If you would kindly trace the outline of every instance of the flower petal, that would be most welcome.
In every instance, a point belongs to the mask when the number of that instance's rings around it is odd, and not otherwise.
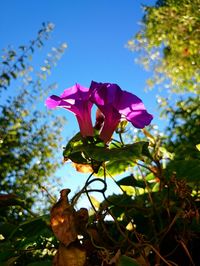
[[[149,124],[153,118],[153,116],[147,112],[145,107],[141,99],[135,95],[129,92],[121,90],[121,89],[117,84],[107,83],[99,83],[92,81],[90,89],[91,88],[93,91],[91,98],[91,100],[100,108],[104,115],[106,120],[107,113],[103,110],[103,106],[108,104],[112,106],[121,116],[125,118],[132,123],[135,127],[139,128],[143,128]]]
[[[98,105],[96,106],[101,105],[101,106],[109,104],[118,103],[119,100],[121,95],[120,95],[122,91],[121,91],[120,87],[116,84],[106,83],[98,83],[94,81],[92,81],[90,88],[92,91],[91,97],[91,101],[95,102]]]
[[[52,109],[57,107],[61,107],[70,111],[74,113],[78,121],[81,133],[83,137],[88,136],[93,136],[93,129],[91,117],[91,109],[93,104],[89,99],[90,95],[90,91],[89,88],[86,88],[78,84],[77,84],[66,90],[60,95],[62,96],[59,97],[55,95],[50,96],[46,101],[46,106]]]
[[[100,108],[101,112],[107,115],[104,115],[104,123],[102,128],[100,132],[100,137],[105,143],[109,142],[112,136],[120,121],[121,116],[115,108],[112,107],[114,106],[107,104],[109,105],[101,106]]]
[[[122,91],[124,92],[122,93],[119,101],[117,106],[116,107],[122,115],[126,117],[126,119],[132,123],[136,128],[143,128],[148,125],[149,125],[151,121],[153,118],[153,116],[147,112],[145,107],[141,99],[135,95],[126,91]]]
[[[60,97],[64,99],[74,99],[79,100],[77,99],[82,100],[88,100],[90,96],[90,92],[89,88],[84,87],[77,83],[75,85],[70,88],[69,88],[65,90],[64,91],[61,95]]]
[[[57,95],[53,95],[48,98],[47,99],[45,102],[45,104],[48,108],[52,109],[56,108],[59,104],[61,100],[60,97],[56,96]]]
[[[128,114],[127,113],[126,119],[130,122],[131,122],[134,127],[139,128],[141,129],[150,124],[153,118],[154,117],[145,110],[135,110],[137,111],[133,111]]]

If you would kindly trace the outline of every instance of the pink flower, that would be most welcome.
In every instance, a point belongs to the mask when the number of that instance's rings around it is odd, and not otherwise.
[[[66,109],[70,111],[75,114],[76,117],[80,128],[81,135],[84,137],[89,136],[93,136],[93,129],[91,117],[91,110],[93,103],[89,100],[90,96],[90,89],[82,86],[78,84],[76,84],[70,88],[66,89],[60,97],[55,95],[50,96],[46,101],[45,103],[47,107],[53,109],[57,107],[61,107]]]
[[[153,116],[147,112],[143,103],[140,98],[131,93],[122,90],[117,84],[107,83],[99,83],[92,81],[90,88],[92,92],[91,95],[91,101],[96,104],[104,116],[104,123],[101,130],[100,134],[100,138],[106,143],[111,139],[112,135],[121,119],[125,119],[133,124],[134,127],[139,128],[143,128],[149,124],[153,118]]]

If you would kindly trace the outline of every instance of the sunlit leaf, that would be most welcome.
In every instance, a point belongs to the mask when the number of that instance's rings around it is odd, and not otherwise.
[[[97,174],[97,176],[101,176],[100,177],[104,176],[104,167],[105,167],[107,175],[106,175],[107,177],[111,176],[113,177],[120,174],[125,172],[126,171],[131,167],[135,165],[135,163],[129,160],[125,160],[121,159],[123,160],[118,160],[110,161],[106,162],[99,170]]]
[[[197,144],[196,147],[200,152],[200,144]]]

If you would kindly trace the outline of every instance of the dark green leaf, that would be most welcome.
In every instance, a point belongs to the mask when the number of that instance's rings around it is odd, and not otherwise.
[[[3,61],[2,64],[10,66],[9,65],[9,63],[7,61]]]
[[[13,251],[5,250],[8,249],[12,249],[11,244],[10,246],[6,245],[5,248],[3,246],[4,245],[0,245],[1,250],[5,249],[4,250],[3,252],[1,251],[0,252],[0,262],[2,262],[2,263],[7,261],[8,259],[13,257],[14,256],[15,256],[14,252],[15,253],[13,249]]]
[[[12,257],[7,260],[4,264],[4,266],[12,266],[16,264],[14,263],[18,260],[19,256],[14,256],[16,257]]]
[[[17,229],[18,226],[15,225],[10,223],[1,223],[0,226],[0,234],[4,235],[2,236],[6,238],[13,232],[13,231]]]
[[[3,73],[0,77],[2,79],[7,81],[8,85],[10,84],[10,78],[8,74],[7,73]]]
[[[131,176],[128,176],[118,181],[117,182],[118,185],[132,186],[135,187],[144,188],[146,187],[144,181],[142,180],[136,180],[133,175],[129,175]]]
[[[138,143],[130,144],[129,144],[121,148],[115,148],[111,149],[104,147],[96,147],[92,145],[87,145],[83,147],[83,151],[84,151],[86,155],[96,160],[97,161],[104,161],[125,160],[135,160],[143,157],[143,150],[144,146],[148,146],[148,143],[146,142],[136,142]]]
[[[14,72],[10,72],[11,76],[15,79],[17,78],[17,74]]]

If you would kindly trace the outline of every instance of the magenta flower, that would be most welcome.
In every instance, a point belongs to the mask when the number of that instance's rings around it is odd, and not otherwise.
[[[48,98],[45,103],[47,107],[52,109],[57,107],[61,107],[66,109],[70,111],[75,114],[76,118],[77,118],[80,129],[81,135],[84,137],[89,136],[93,136],[93,129],[91,117],[91,110],[93,103],[89,100],[90,96],[90,89],[82,86],[78,84],[77,84],[72,87],[67,89],[66,89],[60,97],[53,95]]]
[[[92,81],[90,88],[92,91],[91,97],[91,101],[96,104],[104,116],[104,123],[100,133],[100,138],[106,143],[111,139],[112,135],[121,119],[125,119],[131,122],[134,127],[139,128],[143,128],[149,124],[153,118],[153,116],[147,112],[143,103],[140,98],[131,93],[122,90],[117,84],[105,83],[99,83]]]

